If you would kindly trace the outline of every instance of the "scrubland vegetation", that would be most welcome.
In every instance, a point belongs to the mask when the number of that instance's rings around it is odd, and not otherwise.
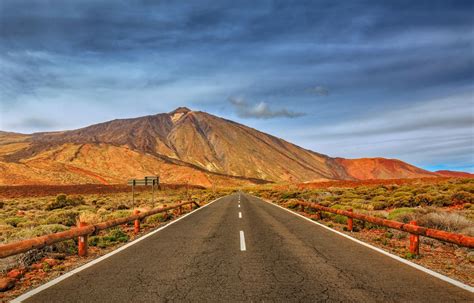
[[[76,225],[79,218],[90,223],[95,223],[131,215],[135,207],[144,210],[173,204],[177,202],[194,200],[199,203],[210,201],[225,193],[225,191],[216,192],[209,190],[165,190],[155,193],[155,200],[151,202],[151,192],[138,192],[135,196],[135,205],[132,205],[131,192],[126,192],[109,194],[71,195],[60,194],[55,196],[14,198],[5,199],[1,200],[0,225],[0,241],[4,243],[65,230]],[[145,219],[145,224],[152,224],[164,221],[160,214]],[[171,213],[165,220],[171,219]]]
[[[335,187],[312,189],[299,188],[295,186],[289,186],[283,189],[268,186],[250,189],[253,193],[260,197],[280,203],[289,203],[291,208],[291,201],[300,200],[317,203],[329,207],[337,209],[347,209],[351,208],[355,211],[376,216],[407,223],[412,220],[416,220],[419,225],[474,236],[474,179],[453,179],[427,184],[422,181],[417,183],[402,185],[393,184],[389,185],[358,186],[352,187]],[[327,214],[337,221],[343,221],[344,217]]]

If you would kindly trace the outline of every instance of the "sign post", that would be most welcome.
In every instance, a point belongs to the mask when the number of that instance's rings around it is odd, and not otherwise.
[[[145,179],[134,179],[128,180],[128,185],[133,187],[132,188],[132,201],[133,209],[135,206],[135,202],[134,196],[135,186],[146,186],[151,185],[152,187],[152,203],[154,203],[154,193],[155,185],[158,186],[159,182],[159,177],[157,176],[147,176],[143,178]]]

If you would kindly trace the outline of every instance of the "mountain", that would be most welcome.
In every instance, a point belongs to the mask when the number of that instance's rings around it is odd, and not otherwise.
[[[131,178],[140,178],[146,175],[160,175],[164,183],[189,183],[207,186],[218,185],[239,185],[266,182],[292,182],[386,178],[434,177],[438,175],[420,169],[398,160],[381,159],[350,159],[334,158],[299,147],[286,141],[232,121],[202,112],[182,107],[171,112],[130,119],[119,119],[93,125],[76,130],[27,134],[0,132],[0,184],[33,184],[122,183]]]
[[[435,172],[438,175],[443,177],[462,178],[474,178],[474,174],[465,172],[454,171],[446,170],[439,170]]]
[[[349,176],[355,179],[361,180],[380,179],[392,179],[415,178],[435,177],[439,176],[435,173],[424,170],[404,162],[396,159],[374,158],[346,159],[340,158],[336,158],[336,161],[342,166],[343,166]]]

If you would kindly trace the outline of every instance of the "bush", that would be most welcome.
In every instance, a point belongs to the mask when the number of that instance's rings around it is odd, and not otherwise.
[[[416,209],[410,208],[400,208],[392,211],[388,214],[387,219],[391,220],[395,220],[400,222],[407,223],[415,218],[414,214],[415,210]]]
[[[101,222],[101,217],[97,214],[93,212],[87,211],[86,211],[79,214],[78,219],[81,222],[83,222],[87,224],[95,224]]]
[[[163,215],[163,213],[157,213],[159,214],[152,215],[145,218],[145,223],[150,224],[152,224],[166,221]]]
[[[474,201],[474,196],[473,194],[466,191],[460,191],[453,194],[452,193],[451,199],[454,203],[458,204],[469,203],[473,203]]]
[[[111,230],[104,236],[94,236],[90,237],[88,243],[92,246],[96,246],[101,248],[105,248],[109,246],[114,245],[120,242],[127,242],[129,238],[127,234],[123,232],[120,228],[116,228]]]
[[[428,206],[433,204],[434,200],[433,196],[429,194],[417,194],[419,195],[415,196],[415,201],[416,205],[419,205]]]
[[[339,215],[335,215],[333,218],[333,219],[336,223],[343,224],[347,224],[347,217],[345,216]]]
[[[108,220],[122,218],[126,217],[131,216],[133,212],[130,210],[119,210],[117,211],[116,211],[107,215],[104,219],[104,220]]]
[[[10,225],[14,227],[16,227],[21,223],[26,221],[26,219],[21,217],[10,217],[12,218],[7,218],[5,221],[5,223]]]
[[[384,202],[374,202],[373,204],[372,202],[373,208],[373,210],[382,210],[388,207],[389,205],[388,203]]]
[[[431,212],[419,217],[417,221],[418,225],[430,228],[438,229],[453,232],[458,232],[464,230],[466,230],[474,225],[474,223],[460,214],[447,212]]]
[[[51,215],[46,219],[46,223],[49,224],[59,224],[67,226],[75,226],[78,218],[79,214],[77,211],[67,210],[63,211],[57,211]]]
[[[17,233],[13,236],[17,239],[26,239],[40,236],[54,233],[63,231],[69,229],[65,226],[60,224],[49,224],[45,225],[41,225],[30,229],[24,229]]]
[[[50,203],[46,206],[46,210],[51,210],[64,208],[70,206],[79,206],[77,205],[85,204],[84,198],[81,196],[72,196],[74,197],[68,198],[65,194],[61,194],[56,197],[55,201],[54,201]]]
[[[281,200],[285,200],[298,198],[299,194],[300,193],[294,192],[285,192],[281,194],[280,197]]]

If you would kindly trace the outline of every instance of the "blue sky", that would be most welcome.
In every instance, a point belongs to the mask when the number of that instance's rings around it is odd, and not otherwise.
[[[474,171],[474,9],[472,1],[148,1],[41,1],[1,0],[0,5],[0,129],[25,133],[76,128],[116,118],[132,117],[170,111],[179,106],[205,111],[237,121],[321,153],[350,158],[379,156],[400,159],[428,169],[446,169]]]

